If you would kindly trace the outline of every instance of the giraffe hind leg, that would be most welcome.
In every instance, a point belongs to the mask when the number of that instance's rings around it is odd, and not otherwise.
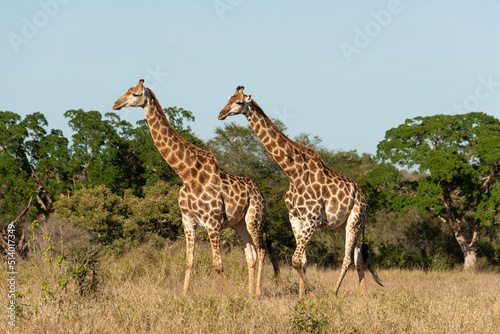
[[[360,225],[360,217],[358,213],[351,212],[348,218],[347,224],[345,230],[345,254],[341,268],[341,272],[337,281],[334,289],[336,295],[345,276],[353,261],[357,240],[359,236],[361,231]],[[358,273],[360,279],[360,283],[364,284],[364,272],[362,272],[365,266],[359,266]],[[360,260],[362,258],[358,257]]]
[[[246,226],[245,221],[240,221],[234,228],[237,234],[245,254],[245,257],[247,262],[249,278],[249,295],[253,297],[255,289],[254,283],[255,279],[255,267],[257,260],[257,255],[255,249],[255,247],[252,243],[252,239],[250,234],[247,229],[247,224]],[[260,289],[257,285],[257,294],[260,294]]]
[[[354,255],[354,261],[356,269],[358,273],[359,281],[361,292],[364,296],[366,292],[365,281],[365,259],[361,251],[360,245],[356,242],[355,250]]]
[[[261,197],[251,202],[251,206],[247,212],[246,219],[245,218],[247,229],[253,241],[253,244],[257,252],[258,264],[256,288],[256,296],[261,296],[262,281],[262,277],[264,262],[267,250],[267,247],[265,243],[263,234],[266,222],[266,212],[264,199]],[[276,274],[276,263],[273,263]]]

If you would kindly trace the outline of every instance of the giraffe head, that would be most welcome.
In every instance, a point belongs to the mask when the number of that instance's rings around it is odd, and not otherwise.
[[[243,114],[248,116],[249,112],[249,104],[253,102],[252,94],[246,95],[243,93],[244,87],[242,86],[238,86],[234,95],[229,97],[229,100],[225,107],[223,108],[218,117],[219,120],[224,120],[226,117],[239,114]]]
[[[141,79],[137,85],[128,89],[128,91],[116,101],[113,105],[113,110],[119,110],[124,107],[143,107],[147,104],[147,99],[150,94],[149,90],[143,86],[144,79]]]

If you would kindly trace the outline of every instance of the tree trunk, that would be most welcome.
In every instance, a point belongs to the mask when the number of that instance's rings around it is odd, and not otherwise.
[[[463,270],[467,272],[475,272],[476,270],[476,266],[477,252],[475,251],[470,251],[469,253],[465,254],[464,255],[465,259],[464,263],[464,267]]]
[[[480,224],[477,220],[473,228],[473,232],[472,237],[470,243],[467,243],[461,229],[460,224],[460,220],[455,219],[447,222],[451,227],[454,233],[456,239],[463,253],[464,257],[464,265],[463,270],[469,272],[476,272],[477,248],[478,247],[477,243],[479,239]]]

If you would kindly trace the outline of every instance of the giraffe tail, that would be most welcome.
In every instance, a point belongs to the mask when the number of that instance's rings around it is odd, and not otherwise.
[[[378,275],[374,268],[372,268],[368,258],[368,245],[365,243],[363,243],[362,246],[362,256],[364,263],[365,266],[372,275],[373,278],[376,283],[381,286],[384,287],[381,280]]]
[[[280,269],[277,256],[276,255],[274,252],[272,245],[272,241],[266,236],[265,243],[267,250],[268,254],[269,252],[269,257],[271,261],[274,271],[274,277],[275,279],[279,277],[280,275]]]

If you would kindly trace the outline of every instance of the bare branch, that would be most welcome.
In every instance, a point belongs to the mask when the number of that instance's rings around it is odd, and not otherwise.
[[[28,204],[24,210],[23,210],[19,216],[14,219],[11,223],[15,226],[26,214],[30,207],[31,206],[33,197],[30,197]]]

